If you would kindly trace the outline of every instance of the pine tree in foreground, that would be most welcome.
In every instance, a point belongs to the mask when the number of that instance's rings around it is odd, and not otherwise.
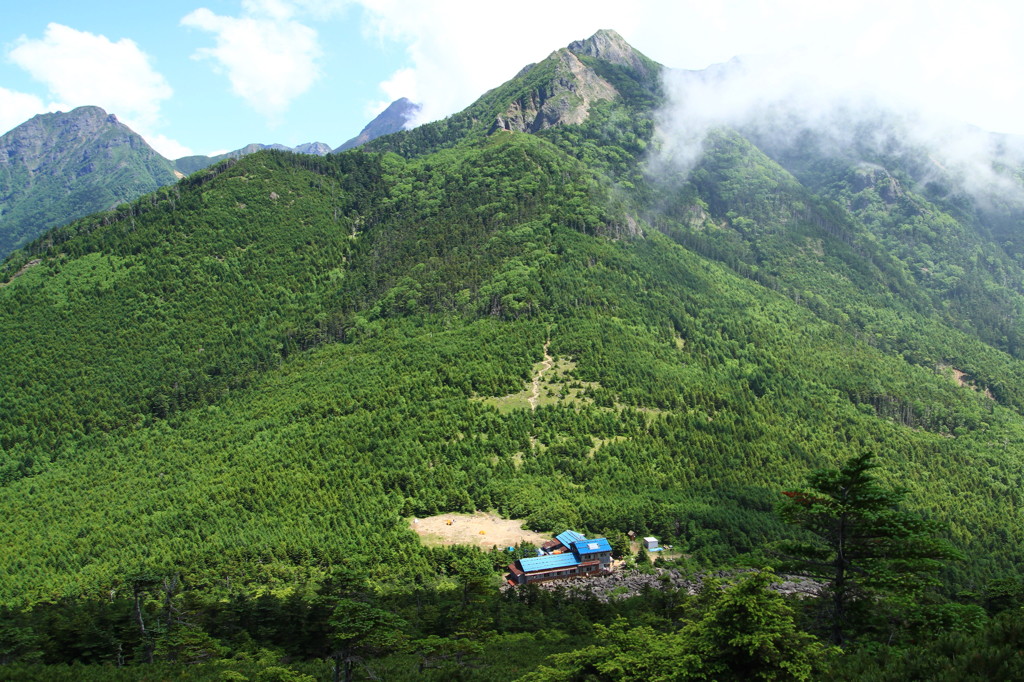
[[[886,488],[877,480],[874,471],[879,465],[873,452],[863,452],[835,470],[819,470],[809,476],[807,490],[783,492],[786,498],[779,511],[785,520],[810,532],[811,540],[786,542],[781,549],[789,564],[788,569],[827,582],[823,605],[827,605],[831,642],[843,645],[857,607],[870,605],[878,596],[895,593],[912,594],[934,583],[944,561],[959,557],[948,544],[934,536],[934,526],[915,513],[899,508],[904,492]]]

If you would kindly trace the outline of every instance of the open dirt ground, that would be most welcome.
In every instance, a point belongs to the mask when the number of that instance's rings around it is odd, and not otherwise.
[[[503,519],[495,514],[483,512],[477,512],[473,514],[444,514],[426,518],[415,518],[410,521],[410,526],[420,537],[425,545],[476,545],[487,550],[495,545],[502,547],[512,546],[522,542],[529,542],[539,546],[552,538],[522,528],[523,521]]]

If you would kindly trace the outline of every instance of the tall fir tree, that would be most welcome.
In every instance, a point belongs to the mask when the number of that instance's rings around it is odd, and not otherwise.
[[[825,581],[831,642],[841,645],[847,638],[853,604],[868,606],[881,594],[915,592],[935,583],[944,561],[959,557],[945,541],[935,537],[935,527],[919,515],[900,507],[904,492],[887,488],[878,481],[875,472],[879,465],[875,454],[866,450],[836,469],[816,471],[809,476],[807,490],[786,492],[779,512],[785,520],[809,532],[811,539],[781,543],[781,550],[792,570]]]

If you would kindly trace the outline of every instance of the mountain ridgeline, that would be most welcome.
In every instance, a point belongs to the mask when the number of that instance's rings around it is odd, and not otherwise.
[[[267,145],[258,143],[252,143],[233,151],[213,156],[196,155],[179,158],[174,161],[175,169],[182,174],[187,175],[210,166],[226,159],[237,159],[262,150],[274,150],[322,156],[331,152],[330,147],[324,143],[318,142],[300,144],[293,148],[286,145],[276,143]]]
[[[364,127],[360,133],[333,150],[337,153],[358,147],[381,136],[398,132],[404,129],[408,123],[420,110],[420,106],[403,97],[393,102]],[[236,159],[266,149],[322,156],[332,153],[331,147],[322,142],[303,143],[293,148],[280,144],[267,145],[254,143],[234,151],[212,156],[199,155],[180,158],[174,161],[175,168],[186,175],[210,166],[226,159]]]
[[[108,209],[175,181],[174,166],[152,149],[142,138],[98,107],[81,107],[70,112],[39,115],[0,137],[0,256],[4,256],[49,229],[85,215]]]
[[[30,242],[47,230],[92,213],[110,209],[225,159],[235,159],[266,149],[270,149],[322,156],[331,153],[331,146],[321,142],[304,143],[293,148],[280,144],[250,144],[237,150],[214,156],[196,155],[170,160],[164,159],[139,136],[99,107],[85,106],[66,112],[39,115],[0,137],[0,258]],[[420,106],[403,98],[393,103],[365,127],[359,135],[345,143],[335,151],[353,148],[381,136],[402,130]]]
[[[997,613],[1019,614],[1024,560],[1024,349],[1020,342],[1024,296],[1019,205],[979,203],[956,176],[918,173],[925,150],[831,149],[805,134],[783,148],[749,130],[713,130],[694,169],[654,173],[663,69],[608,30],[553,53],[450,118],[379,137],[354,150],[322,156],[267,150],[223,161],[132,201],[54,229],[9,257],[0,270],[0,502],[8,559],[0,564],[1,654],[24,679],[58,675],[47,663],[151,665],[156,672],[192,663],[191,675],[261,674],[259,665],[280,665],[323,678],[361,662],[385,679],[567,679],[537,668],[548,653],[565,665],[608,641],[672,643],[655,637],[732,612],[714,589],[694,599],[667,589],[607,602],[534,589],[498,593],[496,572],[512,554],[421,545],[408,517],[490,509],[546,532],[572,528],[611,539],[617,553],[628,553],[627,531],[656,536],[679,552],[664,564],[689,572],[774,565],[773,544],[799,535],[774,512],[782,491],[796,491],[809,474],[864,452],[878,453],[880,484],[906,491],[905,503],[966,559],[941,566],[941,586],[907,601],[883,601],[850,632],[863,643],[830,669],[790,667],[782,679],[866,679],[928,678],[917,665],[947,665],[918,646],[935,640],[942,652],[990,646],[996,661],[1012,628]],[[812,599],[790,606],[773,601],[770,621],[818,630]],[[788,642],[825,661],[825,649],[794,635]]]

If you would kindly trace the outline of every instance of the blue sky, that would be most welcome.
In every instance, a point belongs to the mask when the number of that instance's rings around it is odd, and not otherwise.
[[[296,144],[318,140],[335,146],[352,136],[389,101],[404,95],[424,104],[422,121],[451,114],[555,49],[602,28],[614,28],[640,50],[668,66],[699,69],[739,54],[768,54],[816,92],[866,95],[1003,132],[1024,133],[1024,54],[1018,39],[1024,32],[1024,10],[1009,0],[983,0],[975,3],[905,0],[866,0],[856,3],[823,3],[818,0],[722,0],[716,3],[651,0],[508,4],[463,0],[169,0],[155,2],[36,0],[6,12],[0,31],[0,133],[38,113],[94,103],[117,115],[169,157],[234,149],[251,142]]]
[[[200,22],[183,23],[184,18],[205,7],[214,17],[243,19],[250,16],[287,36],[289,21],[246,11],[238,0],[140,2],[47,0],[22,4],[16,13],[7,15],[0,34],[6,59],[0,61],[0,88],[36,97],[43,106],[27,106],[42,111],[92,104],[103,106],[149,138],[167,137],[165,154],[202,153],[237,148],[251,142],[280,142],[291,145],[317,140],[336,146],[358,132],[386,94],[378,86],[402,66],[406,53],[399,43],[363,34],[362,8],[354,4],[326,16],[309,13],[291,20],[316,32],[311,51],[298,53],[290,73],[268,77],[263,91],[253,82],[232,86],[230,67],[203,51],[217,47],[217,33],[200,27]],[[67,51],[88,63],[96,83],[81,83],[81,89],[60,82],[52,72],[66,72]],[[38,111],[2,106],[0,126],[5,131]],[[259,78],[260,53],[273,64],[287,61],[280,53],[268,58],[255,38],[252,43],[255,78]],[[136,61],[148,66],[150,73],[120,73],[114,65]],[[24,62],[48,62],[47,72],[31,74]],[[26,44],[38,47],[16,61]],[[246,87],[252,92],[248,99],[242,93]],[[297,41],[290,41],[292,50],[298,50]],[[156,74],[156,83],[144,77]],[[135,49],[123,44],[130,39]]]

